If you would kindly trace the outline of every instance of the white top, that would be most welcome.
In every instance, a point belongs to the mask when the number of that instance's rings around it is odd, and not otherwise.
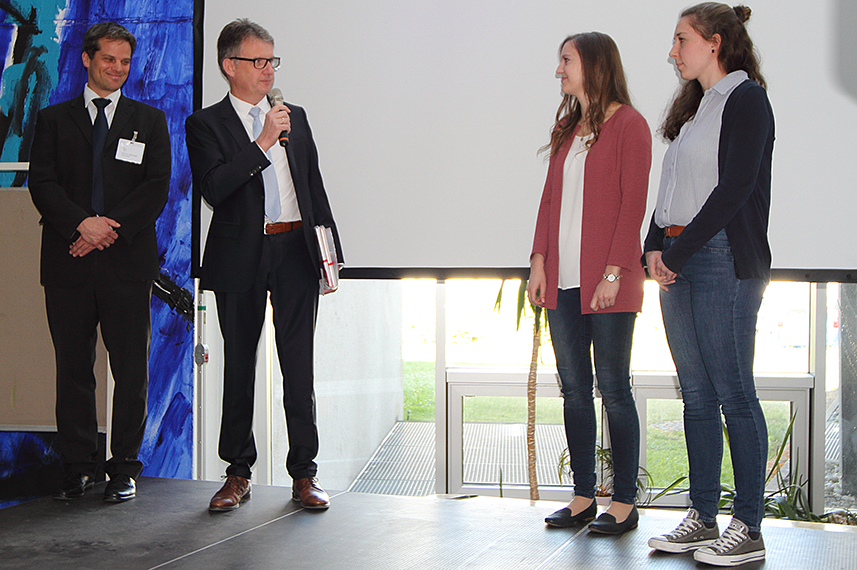
[[[94,124],[97,114],[97,107],[92,103],[93,99],[101,98],[101,96],[95,93],[87,84],[84,89],[83,95],[85,107],[89,113],[91,121]],[[112,121],[118,101],[121,95],[121,90],[117,89],[106,97],[110,102],[105,108],[105,112],[108,128],[112,125]]]
[[[585,161],[588,154],[586,143],[593,135],[585,137],[575,136],[572,143],[564,164],[563,182],[560,215],[559,240],[559,276],[558,287],[563,290],[580,286],[580,249],[582,229],[582,219]]]
[[[748,79],[746,71],[740,70],[728,74],[705,92],[695,116],[683,125],[678,136],[669,146],[664,157],[659,191],[655,213],[655,222],[660,227],[688,225],[700,210],[719,181],[718,152],[723,110],[729,96],[736,87]]]
[[[266,223],[275,222],[288,222],[301,220],[301,216],[297,201],[296,194],[285,149],[276,142],[266,153],[259,147],[260,151],[267,155],[272,164],[267,167],[273,167],[276,173],[280,196],[281,212],[277,220],[270,220],[266,217]],[[229,96],[231,102],[247,133],[250,140],[255,140],[253,133],[253,117],[249,112],[254,106],[237,98],[230,91]],[[263,97],[256,105],[261,110],[260,119],[264,121],[264,117],[271,108],[267,98]]]

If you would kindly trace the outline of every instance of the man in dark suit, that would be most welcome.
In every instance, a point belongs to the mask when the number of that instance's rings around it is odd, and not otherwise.
[[[151,288],[159,270],[155,223],[166,202],[169,187],[171,159],[168,129],[164,112],[122,96],[120,89],[128,76],[136,39],[120,24],[107,22],[94,25],[84,34],[82,59],[88,81],[81,96],[39,111],[30,156],[29,187],[34,204],[42,215],[41,280],[45,290],[47,315],[56,355],[57,381],[56,404],[58,443],[65,469],[64,485],[54,497],[63,501],[79,497],[93,485],[97,467],[97,423],[94,373],[96,328],[99,323],[115,383],[110,446],[111,456],[104,468],[110,479],[104,494],[105,501],[118,502],[134,498],[142,464],[137,457],[143,439],[147,410],[148,366]]]
[[[210,500],[210,511],[233,510],[250,497],[251,469],[257,457],[252,425],[256,354],[270,291],[279,360],[284,380],[284,402],[289,442],[286,466],[293,481],[293,499],[306,508],[327,509],[330,499],[316,480],[318,443],[313,387],[313,339],[319,290],[320,262],[313,226],[331,227],[338,247],[336,228],[319,170],[317,152],[303,108],[269,101],[266,96],[272,89],[279,58],[273,56],[273,39],[264,28],[247,20],[236,20],[224,27],[218,39],[218,62],[231,90],[222,101],[195,113],[186,120],[186,137],[195,190],[203,196],[214,211],[206,243],[200,277],[200,288],[214,291],[224,345],[223,405],[218,455],[228,464],[224,486]],[[277,142],[282,132],[289,136],[285,149]]]

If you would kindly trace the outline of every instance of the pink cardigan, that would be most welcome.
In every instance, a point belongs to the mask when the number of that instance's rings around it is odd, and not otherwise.
[[[608,264],[622,267],[619,293],[614,306],[598,312],[639,312],[642,308],[644,272],[641,266],[641,242],[640,231],[645,212],[652,153],[652,137],[645,119],[632,107],[623,104],[603,125],[598,140],[590,149],[585,162],[580,265],[581,271],[581,314],[592,313],[589,304]],[[557,305],[559,264],[558,244],[564,165],[571,143],[570,137],[550,162],[537,220],[532,254],[540,253],[545,257],[546,286],[546,308],[555,309]]]

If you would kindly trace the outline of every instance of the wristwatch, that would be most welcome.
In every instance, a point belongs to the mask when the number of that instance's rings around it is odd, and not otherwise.
[[[611,273],[609,274],[605,274],[604,273],[603,278],[609,282],[612,283],[618,280],[622,276]]]

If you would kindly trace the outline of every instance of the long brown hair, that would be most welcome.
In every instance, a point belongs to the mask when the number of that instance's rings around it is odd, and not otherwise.
[[[578,123],[585,122],[593,136],[587,145],[591,147],[597,140],[609,106],[614,102],[631,106],[625,75],[618,48],[610,36],[599,32],[589,32],[569,36],[560,44],[559,54],[567,43],[571,42],[581,58],[584,90],[589,101],[587,116],[583,118],[580,103],[576,97],[565,94],[556,114],[555,124],[552,130],[550,143],[540,150],[550,149],[550,155],[554,156],[571,136]]]
[[[751,8],[741,5],[733,7],[721,3],[707,2],[690,7],[682,12],[681,18],[688,17],[690,26],[707,41],[712,41],[716,33],[721,39],[718,63],[727,74],[737,70],[744,70],[752,80],[766,88],[766,83],[760,71],[758,56],[744,24],[751,16]],[[677,137],[682,126],[694,117],[704,93],[698,79],[683,83],[661,127],[661,131],[666,139],[672,141]]]

